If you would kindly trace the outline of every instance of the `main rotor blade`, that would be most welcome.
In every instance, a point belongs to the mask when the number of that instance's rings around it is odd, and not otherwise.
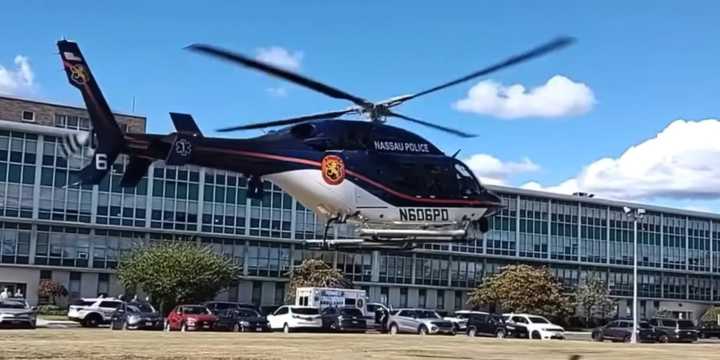
[[[494,72],[543,55],[553,51],[558,50],[573,43],[576,39],[569,37],[561,37],[528,51],[509,58],[504,61],[449,82],[408,96],[403,96],[400,102],[392,105],[393,106],[398,105],[403,102],[412,99],[453,86]]]
[[[237,126],[218,129],[217,132],[227,132],[241,130],[246,130],[255,129],[278,126],[295,124],[318,119],[327,119],[336,118],[345,114],[358,111],[355,109],[348,109],[346,110],[314,114],[280,120]]]
[[[296,84],[319,92],[334,98],[343,99],[351,101],[357,105],[364,107],[371,106],[371,103],[364,99],[350,94],[343,91],[298,74],[245,56],[234,52],[210,45],[202,44],[194,44],[187,47],[187,49],[243,65],[279,78],[292,82]]]
[[[399,118],[429,127],[461,137],[468,138],[476,137],[478,135],[467,133],[454,129],[441,126],[431,123],[410,117],[390,111],[386,115]]]

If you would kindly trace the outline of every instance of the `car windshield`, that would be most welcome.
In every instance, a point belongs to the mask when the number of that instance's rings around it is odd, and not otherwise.
[[[208,311],[205,307],[201,306],[185,306],[187,307],[183,307],[183,313],[186,314],[193,314],[195,315],[206,314],[209,312]]]
[[[427,319],[436,319],[440,318],[438,314],[436,312],[432,311],[417,311],[418,318]]]
[[[25,309],[27,306],[25,302],[24,301],[14,300],[4,300],[0,302],[0,308],[11,309]]]
[[[548,320],[542,317],[536,316],[530,316],[529,319],[531,323],[547,324],[551,323]]]
[[[678,327],[682,329],[694,328],[695,327],[692,321],[686,320],[679,320],[678,323]]]
[[[344,308],[346,309],[342,309],[340,312],[341,315],[350,316],[363,316],[361,311],[359,309],[353,308]]]
[[[140,313],[151,313],[155,312],[155,310],[150,304],[146,303],[132,303],[134,304],[129,304],[128,303],[127,308],[129,312]]]
[[[314,308],[292,308],[292,312],[297,314],[306,315],[315,315],[319,314],[319,313],[318,309]]]
[[[644,329],[648,329],[652,328],[649,323],[645,322],[640,322],[639,324],[639,328]]]
[[[671,319],[663,319],[662,322],[662,326],[667,327],[676,327],[677,325],[676,321]]]

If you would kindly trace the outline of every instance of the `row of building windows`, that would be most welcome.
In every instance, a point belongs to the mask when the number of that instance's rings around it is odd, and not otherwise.
[[[75,185],[77,173],[91,155],[86,147],[79,155],[65,159],[60,139],[54,137],[5,131],[0,133],[0,216],[82,223],[196,232],[242,235],[286,239],[315,239],[321,237],[324,229],[311,209],[306,209],[275,185],[265,181],[263,199],[247,199],[247,185],[244,177],[229,172],[193,167],[165,167],[159,163],[153,166],[149,175],[133,188],[119,187],[128,159],[121,157],[110,172],[97,187]],[[631,265],[633,261],[633,224],[619,208],[544,199],[540,197],[502,193],[501,198],[505,208],[491,218],[491,231],[462,244],[424,244],[423,249],[469,254],[486,254],[604,264]],[[720,271],[720,222],[649,212],[638,224],[639,264],[648,267],[703,272]],[[333,236],[352,236],[352,228],[345,225],[330,229]],[[59,122],[75,124],[75,120],[64,118]],[[403,278],[402,274],[390,274],[388,278]]]

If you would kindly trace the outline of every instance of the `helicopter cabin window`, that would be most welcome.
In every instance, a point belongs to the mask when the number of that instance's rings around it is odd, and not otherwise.
[[[472,175],[469,169],[464,165],[460,163],[455,163],[455,170],[457,171],[456,176],[461,196],[468,196],[480,193],[480,190],[478,182]]]
[[[448,166],[438,164],[426,163],[396,163],[397,171],[392,171],[397,174],[393,185],[399,190],[415,196],[428,197],[439,197],[456,196],[456,192],[452,191],[452,186],[455,182],[453,173]]]

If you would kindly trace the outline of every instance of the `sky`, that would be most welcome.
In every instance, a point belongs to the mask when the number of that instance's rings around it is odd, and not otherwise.
[[[3,4],[3,41],[0,47],[0,93],[81,105],[81,95],[65,81],[54,43],[62,37],[78,42],[109,102],[115,111],[134,112],[148,117],[148,132],[172,132],[168,111],[191,113],[207,135],[222,127],[345,108],[349,104],[273,78],[182,49],[195,42],[218,45],[296,71],[373,101],[411,93],[451,80],[563,35],[578,39],[573,46],[537,59],[404,104],[396,109],[404,114],[479,135],[468,140],[393,119],[390,124],[413,130],[449,154],[457,151],[483,182],[565,193],[584,191],[602,197],[717,212],[720,207],[720,108],[715,91],[720,83],[720,68],[715,61],[720,54],[720,27],[715,26],[720,3],[711,1],[478,1],[422,2],[406,0],[353,3],[337,1],[273,1],[251,2],[129,1],[105,2],[77,0],[70,3],[43,1],[16,1]],[[259,131],[230,134],[236,137],[256,136]]]

